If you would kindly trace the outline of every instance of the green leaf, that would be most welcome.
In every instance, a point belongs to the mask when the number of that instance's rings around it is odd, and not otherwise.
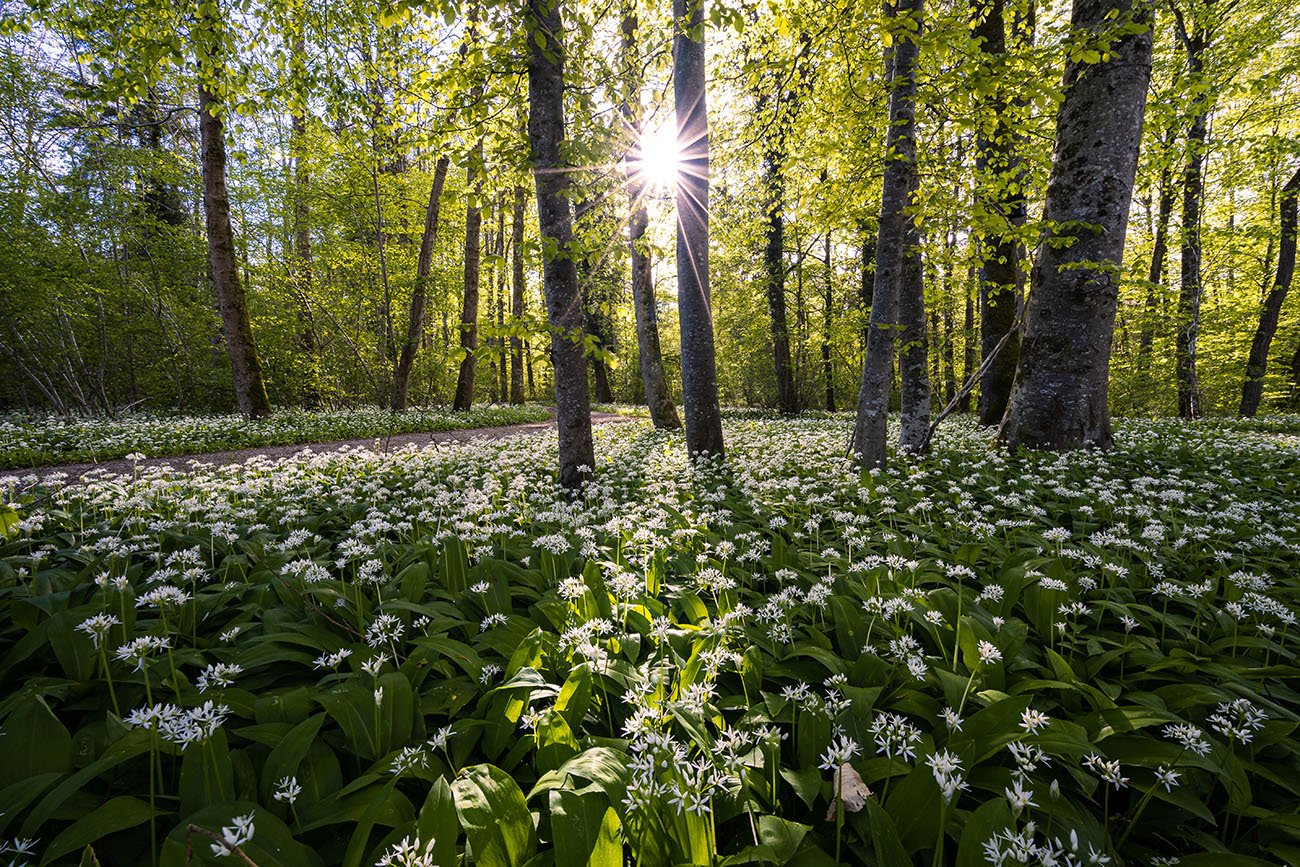
[[[4,721],[4,736],[0,738],[0,784],[6,785],[50,772],[66,773],[72,769],[72,739],[67,729],[54,714],[40,695],[32,695],[19,703],[17,707]]]
[[[597,794],[579,795],[571,791],[553,790],[549,795],[551,823],[556,861],[560,864],[586,864],[595,867],[622,867],[622,846],[619,834],[620,825],[617,814],[604,797]]]
[[[517,785],[509,775],[493,765],[479,765],[464,769],[451,787],[462,826],[466,832],[473,863],[482,867],[520,867],[536,850],[536,837],[531,814]]]
[[[419,838],[425,841],[434,840],[433,861],[437,864],[452,864],[456,858],[456,845],[460,829],[460,825],[454,795],[450,786],[444,777],[440,777],[433,785],[419,814],[418,823]]]
[[[147,821],[154,813],[147,802],[128,796],[119,796],[109,800],[65,829],[53,840],[45,851],[42,863],[48,863],[113,833],[137,826]]]
[[[293,728],[272,750],[263,768],[259,787],[263,800],[268,803],[281,779],[288,777],[296,777],[298,769],[311,747],[325,719],[325,714],[316,714]]]

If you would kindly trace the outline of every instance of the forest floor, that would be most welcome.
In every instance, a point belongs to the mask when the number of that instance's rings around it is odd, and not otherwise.
[[[547,421],[499,426],[440,431],[399,434],[389,436],[353,438],[319,442],[255,447],[140,460],[136,462],[123,458],[94,462],[78,462],[9,470],[0,474],[25,478],[36,475],[42,481],[57,474],[69,479],[78,479],[93,472],[97,474],[130,474],[136,469],[160,466],[181,470],[189,468],[191,461],[206,465],[226,465],[242,463],[256,457],[282,459],[309,449],[316,453],[366,448],[378,453],[388,453],[412,445],[421,446],[439,443],[463,443],[475,440],[494,439],[523,434],[532,434],[555,429],[554,415]],[[634,417],[594,410],[591,414],[593,424],[607,424],[634,421]]]

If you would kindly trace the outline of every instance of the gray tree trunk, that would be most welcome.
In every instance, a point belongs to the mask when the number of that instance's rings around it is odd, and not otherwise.
[[[1187,139],[1187,157],[1183,180],[1182,223],[1180,261],[1180,289],[1178,302],[1176,342],[1176,372],[1179,416],[1186,419],[1198,418],[1202,412],[1199,382],[1196,368],[1201,304],[1203,293],[1201,264],[1202,254],[1201,221],[1204,157],[1208,128],[1209,101],[1207,92],[1199,90],[1193,98],[1193,116]],[[1176,15],[1176,23],[1188,57],[1190,83],[1194,86],[1202,84],[1204,59],[1207,43],[1206,32],[1200,24],[1195,25],[1192,33],[1188,35],[1181,15]]]
[[[1283,187],[1280,199],[1280,235],[1278,263],[1273,286],[1263,305],[1259,322],[1253,339],[1247,366],[1239,412],[1242,417],[1252,417],[1256,414],[1262,397],[1269,352],[1278,324],[1281,308],[1289,291],[1295,270],[1297,239],[1297,197],[1300,193],[1300,171],[1297,171]]]
[[[1141,136],[1152,55],[1151,7],[1140,0],[1074,0],[1071,27],[1080,35],[1101,34],[1131,22],[1142,30],[1114,39],[1107,61],[1093,64],[1067,59],[1064,77],[1065,96],[1059,109],[1053,161],[1043,216],[1047,226],[1089,225],[1097,228],[1074,237],[1062,231],[1044,238],[1035,261],[1025,323],[1021,357],[1008,411],[998,436],[1009,447],[1060,449],[1112,446],[1108,404],[1108,374],[1124,243]]]
[[[834,380],[834,369],[832,348],[834,313],[834,268],[831,231],[827,230],[824,240],[824,255],[826,266],[826,277],[823,300],[823,324],[822,357],[825,392],[825,407],[828,412],[834,412],[836,408]]]
[[[526,283],[523,254],[524,224],[526,205],[526,189],[522,186],[516,186],[514,193],[511,233],[512,292],[511,299],[511,317],[515,329],[520,326],[524,313]],[[510,337],[510,402],[517,405],[524,403],[524,383],[523,342],[521,336],[515,334]]]
[[[1158,185],[1158,203],[1152,255],[1148,275],[1148,281],[1143,322],[1140,329],[1136,365],[1139,373],[1149,369],[1154,337],[1155,325],[1159,309],[1159,297],[1164,278],[1165,261],[1168,251],[1168,230],[1175,194],[1167,166],[1161,173]]]
[[[639,150],[642,133],[641,91],[643,84],[637,41],[638,20],[633,2],[624,4],[621,22],[624,89],[621,107],[630,143],[624,162],[629,200],[629,234],[631,269],[631,284],[637,332],[639,357],[643,386],[652,422],[657,429],[678,430],[681,424],[664,371],[650,259],[646,247],[645,236],[648,229],[648,216],[645,200],[645,181],[636,167],[640,158]]]
[[[762,182],[765,195],[764,252],[764,276],[772,339],[774,369],[777,387],[778,407],[783,414],[796,414],[799,410],[797,389],[795,383],[791,358],[785,287],[784,180],[785,143],[779,117],[782,105],[779,99],[776,106],[777,119],[763,159],[763,173]]]
[[[1002,90],[997,81],[983,105],[992,117],[985,119],[976,137],[976,169],[983,207],[995,225],[981,231],[980,290],[981,353],[984,361],[997,351],[980,380],[979,423],[985,426],[999,425],[1005,412],[1015,374],[1020,348],[1020,334],[1012,333],[1000,350],[996,349],[1014,326],[1021,301],[1022,276],[1019,261],[1020,246],[1015,232],[1025,223],[1026,213],[1022,180],[1024,172],[1017,150],[1018,139],[1010,121],[1012,105]],[[997,75],[1006,57],[1006,26],[1003,0],[989,0],[988,4],[972,3],[973,34],[981,40],[980,49],[991,74]]]
[[[683,391],[687,448],[692,457],[708,454],[724,457],[724,446],[717,389],[716,362],[709,289],[709,139],[706,100],[703,0],[673,0],[673,15],[679,23],[673,34],[674,73],[673,82],[680,158],[677,188],[677,246],[678,299],[681,340]]]
[[[924,0],[901,0],[886,7],[894,37],[886,58],[891,82],[890,115],[875,259],[875,274],[867,343],[852,444],[861,465],[867,469],[885,465],[887,446],[887,419],[892,385],[895,342],[900,325],[900,292],[910,270],[908,245],[916,246],[917,233],[912,217],[905,213],[917,189],[915,114],[917,43],[908,26],[897,23],[905,17],[913,19],[919,27]]]
[[[244,287],[239,272],[231,219],[227,175],[227,156],[220,102],[212,88],[219,73],[220,11],[200,17],[196,35],[199,44],[196,49],[199,69],[199,113],[200,153],[204,190],[204,208],[210,267],[232,369],[236,403],[240,412],[251,419],[269,416],[272,410],[262,375],[261,364],[251,326]]]
[[[394,388],[391,407],[394,412],[401,412],[407,409],[410,378],[423,331],[428,279],[431,267],[440,213],[440,201],[449,166],[449,158],[443,155],[437,162],[426,211],[424,227],[417,258],[417,270],[411,296],[407,330],[394,373]]]
[[[583,314],[573,250],[573,230],[568,193],[571,167],[561,158],[560,147],[565,138],[562,25],[558,0],[527,0],[525,26],[528,49],[529,113],[528,130],[537,197],[539,224],[544,250],[543,277],[548,317],[552,331],[552,356],[555,379],[559,449],[559,482],[564,488],[577,489],[589,477],[595,464],[586,365],[582,344]]]
[[[467,189],[472,197],[466,209],[464,252],[464,287],[459,334],[459,344],[464,353],[460,364],[453,406],[454,411],[468,411],[473,404],[478,342],[477,326],[480,290],[480,267],[482,214],[478,198],[483,190],[478,163],[482,157],[482,141],[480,140],[467,168]]]

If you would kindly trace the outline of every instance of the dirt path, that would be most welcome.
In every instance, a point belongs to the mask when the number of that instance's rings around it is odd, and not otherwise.
[[[410,445],[420,446],[451,442],[461,443],[484,439],[497,439],[515,435],[540,433],[555,428],[555,419],[546,421],[505,426],[403,434],[384,437],[357,438],[324,442],[269,446],[160,458],[149,458],[137,463],[140,468],[162,466],[180,470],[188,469],[190,460],[213,465],[237,464],[258,456],[278,459],[292,456],[308,448],[318,454],[350,448],[364,447],[380,453],[395,451]],[[76,479],[93,472],[130,474],[133,469],[133,463],[122,458],[95,463],[68,463],[37,468],[0,471],[0,475],[26,476],[35,475],[43,479],[57,473]],[[592,424],[606,424],[633,421],[633,417],[601,412],[591,412]]]

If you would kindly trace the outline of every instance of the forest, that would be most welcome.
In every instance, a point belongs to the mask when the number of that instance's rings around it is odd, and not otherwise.
[[[1300,229],[1300,6],[1278,0],[137,0],[0,0],[0,865],[96,867],[537,867],[1300,866],[1300,303],[1290,301]]]

